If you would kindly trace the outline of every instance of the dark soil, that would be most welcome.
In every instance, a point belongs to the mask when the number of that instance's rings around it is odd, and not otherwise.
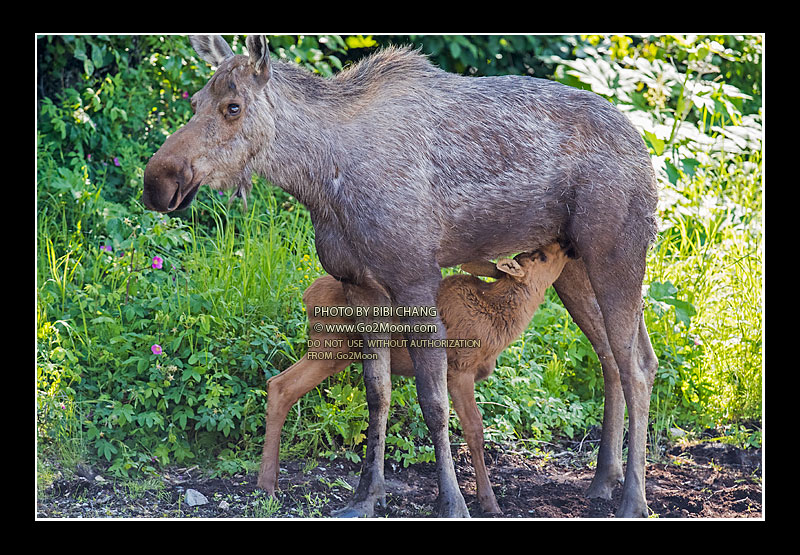
[[[347,460],[311,462],[291,461],[282,463],[277,500],[272,500],[256,487],[256,474],[251,474],[222,478],[208,478],[197,468],[172,468],[146,481],[125,483],[96,477],[94,470],[83,468],[68,478],[58,477],[38,496],[36,517],[40,519],[87,518],[322,518],[345,505],[358,479],[359,466]],[[762,515],[762,461],[760,448],[744,450],[719,443],[699,443],[672,448],[661,462],[648,462],[646,496],[652,515],[661,518],[741,518],[760,519]],[[612,501],[587,500],[583,495],[594,475],[585,455],[576,455],[571,449],[539,457],[495,447],[486,450],[490,476],[497,499],[506,519],[535,518],[612,518],[619,502],[621,487]],[[376,517],[403,518],[429,518],[433,516],[437,488],[433,464],[416,464],[406,468],[386,462],[387,509],[376,509]],[[475,495],[474,473],[465,447],[454,452],[459,481],[472,517],[483,517]],[[190,507],[185,499],[187,489],[196,489],[209,500],[206,504]]]

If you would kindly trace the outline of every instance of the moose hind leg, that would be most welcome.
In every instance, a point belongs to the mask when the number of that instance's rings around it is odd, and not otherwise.
[[[643,281],[647,246],[642,240],[633,240],[634,234],[628,233],[620,235],[614,244],[607,249],[587,250],[584,262],[602,314],[609,345],[619,371],[620,382],[628,410],[629,422],[629,433],[628,456],[621,505],[617,513],[618,517],[648,517],[648,510],[645,498],[645,461],[650,396],[657,363],[643,321],[641,298],[641,286]]]
[[[595,475],[586,495],[590,498],[611,499],[614,488],[623,482],[622,453],[625,402],[617,365],[611,350],[606,333],[604,320],[582,260],[576,259],[569,261],[554,284],[554,288],[573,319],[590,341],[601,362],[603,373],[605,398],[601,440]]]

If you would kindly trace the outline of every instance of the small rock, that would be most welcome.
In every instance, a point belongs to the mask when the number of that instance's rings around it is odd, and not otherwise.
[[[208,499],[204,495],[198,491],[190,488],[186,490],[185,496],[185,500],[188,506],[196,506],[203,505],[208,503]]]
[[[227,510],[230,506],[228,502],[224,500],[222,500],[219,504],[218,508],[222,510]]]
[[[685,437],[687,435],[685,431],[679,428],[675,427],[671,427],[668,432],[668,434],[673,440]]]
[[[79,477],[84,478],[88,480],[93,480],[97,474],[92,468],[87,465],[80,463],[78,463],[75,468],[75,472]]]

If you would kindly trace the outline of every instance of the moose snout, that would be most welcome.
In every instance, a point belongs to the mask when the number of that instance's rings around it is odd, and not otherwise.
[[[191,165],[186,159],[163,156],[160,150],[149,161],[144,171],[142,203],[149,209],[160,212],[168,212],[185,208],[193,199],[199,184],[195,182]]]

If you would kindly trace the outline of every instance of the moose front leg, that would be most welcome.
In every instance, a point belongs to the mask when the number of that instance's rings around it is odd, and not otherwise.
[[[366,452],[358,485],[352,498],[344,508],[333,512],[332,516],[345,518],[373,516],[376,504],[382,507],[386,505],[384,475],[385,436],[391,395],[390,366],[390,350],[387,343],[392,334],[372,333],[364,333],[363,337],[364,341],[362,364],[369,416]],[[389,304],[389,298],[378,288],[356,286],[345,284],[345,293],[351,306],[371,307]],[[380,319],[371,317],[357,320],[369,324],[376,324]]]
[[[365,346],[362,352],[366,355],[363,361],[364,378],[369,414],[369,422],[367,432],[367,448],[358,485],[352,498],[344,508],[333,512],[332,516],[345,518],[356,517],[373,517],[375,505],[386,507],[384,473],[385,438],[391,392],[389,357],[389,348],[370,348]],[[376,358],[372,359],[366,358],[374,354]]]
[[[423,330],[422,325],[434,327],[434,331],[411,331],[405,334],[409,344],[408,349],[413,361],[418,400],[434,446],[439,492],[437,503],[437,516],[449,518],[470,518],[468,510],[456,478],[449,438],[449,404],[447,386],[447,359],[445,347],[439,346],[446,337],[445,327],[440,318],[436,317],[405,318],[401,321],[411,329]],[[423,289],[415,295],[413,289],[409,287],[396,295],[397,306],[424,307],[435,307],[435,296],[428,291],[437,291],[438,282],[437,286]]]

